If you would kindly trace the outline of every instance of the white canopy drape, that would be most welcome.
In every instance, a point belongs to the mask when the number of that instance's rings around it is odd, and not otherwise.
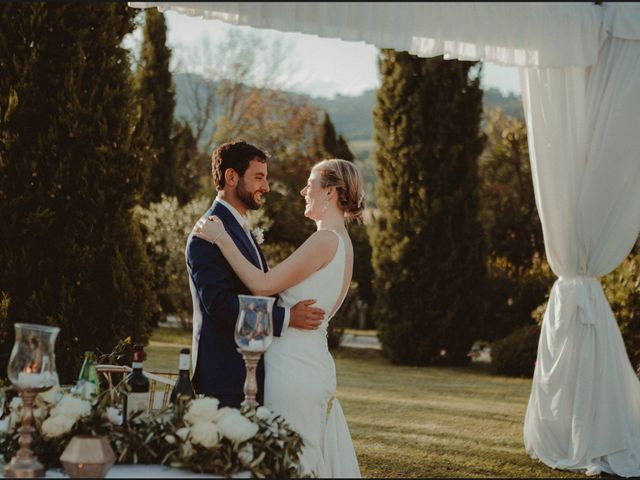
[[[603,471],[629,477],[640,475],[640,383],[629,362],[619,329],[598,279],[618,266],[631,250],[640,231],[640,137],[638,127],[640,116],[640,42],[609,37],[604,44],[597,64],[589,68],[521,69],[521,83],[528,128],[535,196],[543,228],[547,258],[554,273],[559,276],[552,289],[542,327],[535,373],[524,428],[525,445],[528,452],[552,467]]]
[[[554,284],[544,318],[524,432],[526,451],[553,468],[600,470],[624,476],[640,476],[640,384],[631,367],[617,325],[597,278],[613,270],[631,250],[640,229],[640,4],[626,3],[506,3],[257,3],[218,2],[208,3],[133,2],[128,5],[140,8],[154,7],[238,24],[368,42],[381,47],[407,51],[426,58],[444,54],[446,58],[489,61],[519,67],[526,116],[535,195],[543,229],[547,258],[558,279]]]

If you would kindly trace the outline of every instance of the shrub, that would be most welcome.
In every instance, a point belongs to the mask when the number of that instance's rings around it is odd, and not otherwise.
[[[527,325],[520,328],[504,338],[493,343],[491,349],[492,363],[498,373],[509,376],[528,377],[532,377],[535,367],[540,328],[536,325]]]
[[[170,314],[177,315],[185,329],[191,329],[192,302],[185,260],[185,249],[187,238],[198,218],[207,210],[212,200],[204,196],[197,198],[181,207],[176,197],[168,197],[162,194],[160,202],[151,203],[147,208],[140,206],[135,207],[134,212],[141,224],[147,251],[153,270],[153,287],[158,297],[158,303],[153,311],[155,324]]]
[[[636,368],[640,362],[640,254],[633,254],[628,256],[618,268],[606,276],[602,278],[603,288],[621,331],[627,352],[632,365]]]
[[[554,281],[555,277],[546,261],[535,255],[532,259],[530,268],[517,267],[504,257],[491,258],[488,263],[489,280],[487,297],[492,307],[488,315],[483,335],[484,340],[492,341],[503,337],[523,326],[531,323],[532,313],[548,296]]]

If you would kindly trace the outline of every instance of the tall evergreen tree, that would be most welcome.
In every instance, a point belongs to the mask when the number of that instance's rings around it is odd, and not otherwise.
[[[368,305],[372,305],[374,300],[373,287],[373,270],[371,264],[371,246],[367,228],[364,224],[353,223],[348,226],[354,252],[354,259],[353,282],[349,297],[345,300],[345,305],[340,309],[339,317],[344,317],[348,312],[350,303],[354,300],[359,299]],[[319,139],[320,149],[319,155],[325,158],[340,158],[352,162],[355,158],[343,136],[337,133],[329,115],[326,111],[320,127]],[[335,321],[330,325],[330,329],[336,326]],[[354,307],[351,311],[358,311]],[[349,321],[342,321],[343,325]]]
[[[177,169],[176,173],[177,177],[175,194],[180,204],[184,205],[194,198],[200,193],[201,187],[200,183],[202,177],[210,174],[209,169],[203,171],[202,167],[207,165],[207,159],[200,155],[195,137],[191,128],[188,122],[178,122],[174,124],[174,133],[172,140],[174,154],[176,158],[175,162]]]
[[[13,322],[26,322],[61,326],[57,344],[57,365],[61,382],[67,383],[75,379],[85,350],[110,351],[120,338],[131,336],[134,341],[146,342],[153,294],[150,288],[150,271],[139,228],[132,221],[131,209],[137,201],[143,178],[142,145],[132,104],[132,78],[127,51],[122,48],[122,38],[133,30],[134,10],[117,3],[81,4],[53,4],[12,2],[0,5],[0,223],[0,289],[10,297],[7,321],[0,325],[0,371],[5,372],[13,338]]]
[[[334,126],[328,113],[325,110],[323,120],[320,126],[320,131],[319,135],[320,143],[320,149],[323,154],[331,155],[335,152],[337,144],[337,134]]]
[[[352,161],[355,159],[355,155],[351,151],[345,138],[340,134],[337,140],[335,157],[343,159],[348,161]]]
[[[349,161],[353,161],[355,158],[349,147],[347,142],[343,136],[337,134],[334,126],[328,113],[325,110],[323,121],[321,124],[319,137],[320,143],[320,152],[324,155],[336,158],[340,158]]]
[[[181,154],[176,155],[173,145],[172,137],[175,102],[175,86],[169,68],[171,52],[166,45],[166,26],[164,14],[155,9],[146,9],[145,14],[144,35],[140,55],[140,60],[135,80],[136,92],[147,131],[149,135],[149,143],[151,158],[147,189],[142,202],[158,201],[163,193],[169,196],[179,196],[180,192],[180,167],[178,163],[182,158]]]
[[[372,237],[377,306],[376,312],[383,352],[393,361],[407,364],[464,363],[478,326],[483,309],[482,292],[486,271],[482,229],[478,219],[478,183],[477,162],[485,141],[479,130],[482,108],[482,94],[478,78],[470,78],[471,62],[445,61],[441,58],[422,59],[406,53],[386,49],[381,52],[379,63],[382,80],[374,111],[374,124],[377,149],[375,156],[378,179],[377,196],[380,213]]]

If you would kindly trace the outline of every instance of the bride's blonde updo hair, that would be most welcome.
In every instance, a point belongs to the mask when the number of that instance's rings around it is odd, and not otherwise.
[[[316,170],[319,174],[320,185],[322,188],[335,187],[338,194],[338,198],[337,205],[343,212],[347,222],[355,220],[361,223],[365,206],[364,197],[364,183],[361,175],[354,163],[341,159],[326,159],[314,165],[313,170]]]

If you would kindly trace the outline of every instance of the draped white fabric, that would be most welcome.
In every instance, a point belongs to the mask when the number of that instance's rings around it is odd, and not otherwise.
[[[591,2],[566,3],[544,2],[515,3],[473,2],[226,2],[181,3],[161,2],[129,2],[130,6],[139,8],[158,7],[160,11],[170,10],[189,15],[220,20],[234,24],[319,35],[366,42],[382,47],[405,51],[424,57],[443,55],[449,58],[484,60],[507,65],[560,67],[568,65],[584,66],[596,63],[601,40],[601,8]]]
[[[591,68],[521,69],[521,84],[528,128],[535,196],[543,230],[548,261],[559,278],[553,286],[542,326],[536,367],[524,428],[525,446],[528,452],[552,467],[603,471],[628,477],[640,475],[640,384],[627,357],[620,332],[598,279],[618,266],[633,247],[640,230],[640,138],[638,127],[640,116],[640,42],[611,37],[603,45],[598,64]]]
[[[598,279],[618,266],[631,249],[640,230],[640,4],[626,3],[509,3],[241,3],[227,2],[205,3],[135,2],[128,5],[143,8],[154,6],[231,23],[368,42],[384,48],[403,50],[422,56],[482,60],[520,67],[522,93],[525,106],[535,197],[543,229],[547,258],[558,278],[551,291],[539,341],[538,356],[524,428],[525,450],[551,467],[609,472],[628,477],[640,475],[640,384],[627,357],[620,332]]]

